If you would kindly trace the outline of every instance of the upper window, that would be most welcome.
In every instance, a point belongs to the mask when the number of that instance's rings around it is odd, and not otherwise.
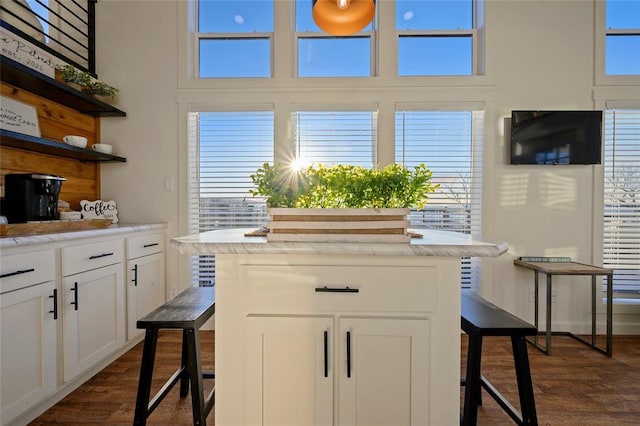
[[[198,0],[198,29],[197,33],[198,49],[199,77],[204,78],[256,77],[269,78],[272,74],[271,56],[273,35],[273,13],[274,9],[273,0]]]
[[[430,1],[408,0],[396,0],[396,30],[398,34],[398,76],[421,76],[470,75],[474,74],[473,60],[476,43],[476,28],[474,16],[474,0],[460,0],[456,1],[444,0]]]
[[[640,1],[634,0],[606,0],[606,16],[605,71],[606,75],[640,75]]]
[[[324,33],[315,23],[312,16],[312,0],[295,0],[295,25],[297,77],[368,77],[372,75],[372,49],[373,23],[371,23],[358,34],[347,36],[335,36]]]

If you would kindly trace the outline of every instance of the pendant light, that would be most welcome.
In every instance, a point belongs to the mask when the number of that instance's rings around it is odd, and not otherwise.
[[[375,0],[313,0],[313,6],[312,13],[314,21],[319,28],[328,33],[334,35],[349,35],[359,32],[371,22],[375,14]]]

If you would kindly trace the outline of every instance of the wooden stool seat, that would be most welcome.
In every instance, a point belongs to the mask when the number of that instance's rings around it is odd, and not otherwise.
[[[200,359],[199,328],[215,313],[215,295],[213,287],[190,287],[168,302],[156,309],[137,321],[137,328],[146,329],[144,341],[143,351],[134,418],[134,425],[145,425],[148,417],[178,381],[180,381],[180,397],[186,397],[191,386],[193,421],[194,425],[206,425],[206,417],[214,405],[215,387],[205,401],[202,382],[202,378],[215,378],[213,373],[203,373]],[[158,335],[160,329],[183,329],[181,366],[161,388],[149,402]]]
[[[463,290],[461,309],[461,327],[469,336],[466,377],[461,383],[465,388],[465,393],[463,413],[461,421],[461,425],[475,425],[477,421],[477,409],[481,402],[481,386],[485,389],[496,401],[507,414],[519,425],[537,425],[537,418],[529,363],[525,336],[535,335],[537,331],[535,327],[515,316],[466,290]],[[517,411],[481,373],[482,340],[484,336],[507,336],[511,337],[520,404],[521,414]]]

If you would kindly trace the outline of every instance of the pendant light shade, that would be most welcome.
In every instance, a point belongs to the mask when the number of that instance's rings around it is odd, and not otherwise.
[[[371,22],[375,15],[375,0],[313,0],[313,8],[312,12],[313,18],[317,26],[327,33],[334,35],[349,35],[359,32]]]

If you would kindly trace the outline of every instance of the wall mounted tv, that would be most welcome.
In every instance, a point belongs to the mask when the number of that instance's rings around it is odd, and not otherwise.
[[[511,164],[541,164],[562,165],[585,164],[601,164],[602,126],[602,111],[583,110],[585,111],[512,111],[510,152]]]

